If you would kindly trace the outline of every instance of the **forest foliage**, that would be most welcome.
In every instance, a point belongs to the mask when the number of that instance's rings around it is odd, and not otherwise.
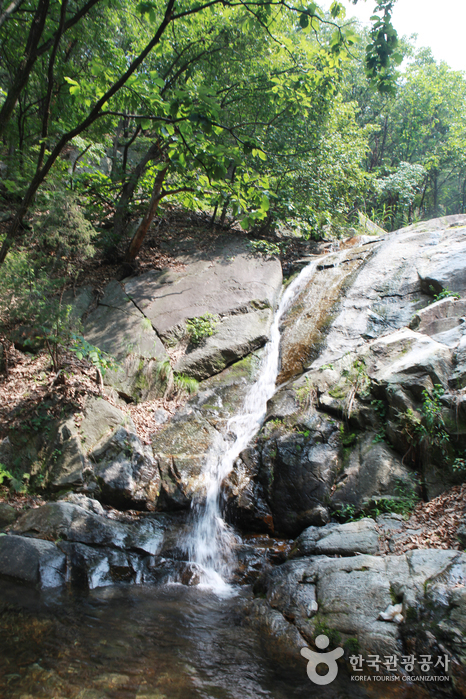
[[[207,213],[219,226],[236,220],[245,231],[272,232],[283,223],[298,236],[318,238],[351,231],[361,210],[385,228],[393,229],[417,219],[465,211],[466,202],[465,113],[466,76],[434,60],[428,49],[415,52],[407,40],[399,41],[390,19],[394,0],[376,0],[371,30],[364,30],[352,21],[350,8],[335,0],[326,14],[314,1],[306,5],[281,0],[164,0],[14,0],[0,12],[0,204],[12,217],[0,241],[0,312],[11,320],[25,314],[28,298],[50,299],[58,280],[73,278],[84,261],[99,251],[116,260],[124,247],[127,261],[135,259],[162,201]],[[129,236],[130,222],[140,216],[140,222]]]

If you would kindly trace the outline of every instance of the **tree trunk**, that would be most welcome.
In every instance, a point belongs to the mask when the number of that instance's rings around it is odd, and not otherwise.
[[[0,136],[3,133],[12,114],[18,99],[21,93],[28,81],[30,73],[37,58],[37,48],[44,29],[49,6],[49,0],[40,0],[31,25],[24,56],[16,73],[13,83],[8,91],[5,101],[0,111]]]
[[[123,233],[125,221],[125,216],[127,207],[133,196],[135,189],[140,178],[143,174],[148,163],[159,155],[161,151],[159,140],[149,148],[144,156],[132,171],[128,180],[123,187],[120,197],[117,203],[114,216],[113,233],[115,241],[119,241]]]
[[[141,246],[157,210],[159,204],[165,193],[162,188],[164,179],[169,167],[168,163],[163,169],[159,171],[155,179],[150,205],[148,211],[137,229],[129,246],[126,256],[126,261],[131,262],[135,259],[139,252]]]

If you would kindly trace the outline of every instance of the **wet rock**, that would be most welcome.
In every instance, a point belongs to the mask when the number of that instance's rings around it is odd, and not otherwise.
[[[376,554],[379,550],[379,536],[375,521],[369,517],[361,520],[344,524],[329,524],[323,527],[310,527],[304,530],[296,541],[296,554],[301,556],[318,555],[332,555],[349,556],[357,554]]]
[[[66,560],[63,554],[54,543],[20,536],[10,535],[0,537],[0,575],[41,588],[53,588],[64,584],[65,580]]]
[[[328,499],[339,468],[339,452],[335,439],[330,438],[329,443],[316,443],[312,436],[291,432],[268,440],[262,449],[261,456],[261,469],[259,477],[264,489],[268,504],[272,512],[275,532],[290,536],[296,536],[306,527],[312,525],[322,526],[329,520],[328,509],[324,504]]]
[[[306,647],[306,642],[299,630],[285,619],[281,612],[273,608],[263,599],[256,599],[245,605],[244,616],[246,622],[256,627],[265,641],[265,646],[270,659],[282,664],[286,663],[288,667],[302,665],[302,659],[299,652],[301,648]]]
[[[249,532],[268,532],[273,533],[273,520],[272,513],[266,501],[262,485],[256,481],[259,472],[260,464],[258,452],[252,448],[244,451],[236,461],[232,471],[222,484],[222,492],[226,517],[229,522],[244,531]]]
[[[280,370],[277,380],[279,384],[302,372],[316,357],[325,339],[326,333],[334,316],[336,305],[342,294],[354,278],[354,276],[374,251],[374,246],[360,246],[348,251],[329,254],[323,261],[321,257],[315,262],[317,269],[288,312],[282,322],[281,329],[282,336],[281,343]]]
[[[155,555],[161,550],[164,536],[165,522],[154,516],[143,517],[133,523],[123,523],[95,513],[98,503],[92,505],[93,509],[86,509],[71,502],[58,501],[54,503],[50,502],[39,508],[29,511],[19,518],[12,529],[12,533],[55,541],[60,540],[76,542],[92,546],[109,547],[117,549],[125,549]]]
[[[260,356],[252,355],[234,364],[215,376],[203,381],[197,394],[191,398],[185,406],[153,436],[152,445],[154,456],[158,463],[161,477],[160,488],[160,495],[157,505],[158,509],[181,509],[189,507],[193,494],[199,491],[203,485],[199,478],[209,453],[221,439],[220,435],[226,432],[228,419],[240,410],[251,382],[256,375],[260,360]]]
[[[50,502],[39,508],[30,510],[20,517],[12,528],[12,533],[47,539],[53,541],[61,539],[95,545],[125,548],[129,533],[128,526],[94,513],[70,502]]]
[[[160,501],[159,506],[164,509],[180,509],[188,507],[192,496],[202,486],[198,481],[204,464],[208,450],[219,436],[218,432],[202,414],[190,406],[186,406],[184,410],[177,414],[169,424],[155,435],[152,442],[154,456],[159,465],[160,473]]]

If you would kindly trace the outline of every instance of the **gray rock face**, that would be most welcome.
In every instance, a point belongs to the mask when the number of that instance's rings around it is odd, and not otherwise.
[[[336,304],[354,276],[371,256],[377,247],[373,245],[357,245],[363,240],[356,239],[356,244],[352,249],[330,254],[315,261],[317,268],[282,322],[281,329],[282,336],[281,343],[280,371],[277,383],[282,383],[299,374],[316,358],[319,349],[324,343],[326,331],[332,318]]]
[[[19,518],[10,530],[15,534],[55,541],[62,539],[66,541],[75,542],[92,546],[131,550],[155,555],[161,550],[163,539],[164,528],[157,518],[145,518],[134,524],[127,524],[113,520],[100,514],[96,514],[93,510],[99,509],[96,500],[92,505],[92,509],[86,509],[71,502],[60,501],[48,503],[40,508],[29,511]]]
[[[410,322],[409,327],[413,330],[426,334],[432,337],[443,334],[461,325],[465,322],[464,318],[466,314],[466,301],[450,297],[436,302],[418,311]]]
[[[323,527],[310,527],[304,530],[296,541],[297,549],[297,555],[305,556],[316,555],[333,555],[348,556],[357,554],[376,554],[379,550],[379,536],[375,521],[369,517],[361,520],[344,524],[329,524]]]
[[[195,253],[178,259],[182,262],[186,262],[188,268],[180,273],[169,270],[162,272],[150,272],[124,281],[125,290],[152,323],[161,337],[165,337],[188,319],[201,316],[208,312],[224,316],[228,316],[242,308],[273,307],[281,287],[281,268],[279,260],[250,255],[243,239],[235,237],[219,240],[212,251]]]
[[[226,367],[263,345],[267,340],[272,318],[272,311],[281,288],[282,277],[280,261],[251,255],[243,239],[233,236],[216,244],[209,254],[200,252],[178,257],[187,266],[184,271],[149,272],[138,277],[126,280],[124,284],[125,290],[144,313],[165,343],[175,347],[186,337],[186,321],[210,313],[217,316],[218,321],[213,335],[202,340],[198,346],[188,345],[187,350],[176,363],[175,370],[201,380],[220,372]]]
[[[369,433],[361,437],[356,447],[352,449],[337,481],[335,490],[332,496],[332,505],[338,510],[343,504],[349,504],[359,510],[372,501],[382,497],[398,499],[401,488],[415,490],[416,484],[413,479],[413,475],[407,467],[403,465],[401,456],[383,442],[374,443],[374,433]]]
[[[152,442],[154,456],[158,463],[161,477],[160,489],[159,508],[175,509],[188,507],[192,497],[202,486],[199,479],[207,454],[226,427],[227,421],[241,406],[250,382],[256,374],[260,359],[253,355],[229,367],[219,374],[210,378],[202,383],[199,391],[172,420],[164,424],[161,430],[154,435]]]
[[[436,293],[447,287],[461,293],[464,276],[464,256],[466,252],[466,242],[464,234],[466,218],[463,214],[420,223],[387,235],[348,291],[328,335],[325,349],[316,361],[316,365],[326,364],[364,344],[367,339],[374,339],[381,335],[401,328],[409,324],[414,313],[428,304],[432,296],[429,286],[433,284]],[[452,250],[454,250],[454,264],[452,264]]]
[[[151,448],[143,445],[137,435],[133,422],[120,410],[101,398],[92,398],[87,403],[81,423],[78,427],[74,416],[59,424],[55,441],[49,448],[50,460],[48,484],[55,489],[73,486],[95,493],[100,492],[99,497],[105,502],[118,506],[153,510],[160,491],[160,476],[158,466],[153,456]]]
[[[160,490],[160,475],[157,463],[153,456],[151,448],[143,445],[135,433],[120,426],[104,443],[100,443],[89,455],[90,460],[94,463],[94,473],[101,490],[101,498],[108,503],[121,507],[134,506],[140,509],[154,509]]]
[[[229,316],[222,320],[218,329],[199,346],[181,357],[174,366],[175,371],[187,374],[197,379],[202,380],[220,372],[226,367],[264,345],[268,338],[273,315],[272,310],[268,308],[262,310],[252,311]]]
[[[225,505],[226,517],[228,521],[246,532],[262,532],[273,533],[274,529],[272,512],[266,500],[264,490],[261,484],[257,482],[260,466],[259,454],[256,449],[250,448],[241,453],[240,457],[236,461],[232,471],[222,484],[222,493]]]
[[[119,282],[113,281],[107,285],[104,294],[97,307],[85,320],[84,333],[86,340],[114,357],[119,361],[124,360],[129,354],[134,353],[140,357],[162,359],[166,357],[166,352],[151,324],[145,320],[143,313],[138,309]]]
[[[124,548],[129,534],[127,527],[118,522],[114,522],[106,518],[84,509],[72,503],[60,501],[58,502],[50,502],[39,508],[30,510],[18,519],[11,531],[16,534],[36,537],[53,541],[64,539],[89,544]]]
[[[308,425],[300,421],[299,430],[288,432],[285,424],[272,421],[266,423],[261,439],[261,463],[259,479],[264,489],[266,499],[272,513],[275,531],[288,536],[296,536],[308,525],[324,525],[329,519],[328,509],[324,504],[328,500],[340,465],[337,428],[321,416],[313,415]]]
[[[266,572],[256,586],[255,590],[265,593],[271,616],[276,617],[278,610],[299,633],[303,641],[312,642],[323,627],[340,634],[341,643],[350,638],[357,639],[361,653],[390,655],[403,653],[403,640],[415,637],[418,651],[433,653],[434,648],[445,639],[452,653],[463,655],[463,641],[457,630],[464,631],[466,619],[455,612],[458,604],[458,585],[462,586],[466,580],[466,556],[456,551],[435,550],[427,551],[422,550],[399,556],[380,557],[365,555],[342,558],[319,556],[294,560]],[[394,600],[402,604],[403,623],[399,625],[380,616]],[[252,603],[253,610],[259,604],[264,615],[269,614],[262,599]],[[428,619],[430,635],[421,631]],[[282,632],[283,643],[291,634]]]
[[[42,588],[51,588],[63,585],[65,581],[66,561],[64,554],[51,542],[11,535],[0,537],[0,574],[9,578],[27,583]]]

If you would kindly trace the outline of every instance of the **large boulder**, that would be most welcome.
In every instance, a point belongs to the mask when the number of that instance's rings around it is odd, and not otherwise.
[[[379,552],[379,533],[375,521],[369,517],[360,520],[343,524],[329,524],[323,527],[310,527],[304,530],[296,541],[296,555],[305,556],[315,555],[340,556],[346,556],[358,554],[375,554]]]
[[[273,315],[271,308],[259,309],[225,317],[213,335],[187,353],[181,356],[174,366],[175,371],[186,374],[200,380],[205,379],[220,372],[226,367],[257,349],[266,343],[268,338]]]
[[[122,395],[145,400],[158,397],[163,391],[163,385],[159,378],[158,366],[168,360],[168,356],[158,335],[148,320],[126,292],[119,282],[111,281],[107,286],[96,308],[86,315],[83,322],[85,340],[107,353],[116,360],[116,367],[108,369],[104,377],[105,383],[112,386]]]
[[[0,536],[0,575],[18,581],[42,588],[51,588],[63,585],[65,581],[66,565],[66,557],[53,542],[27,538],[20,536],[10,535],[12,536]]]
[[[280,262],[276,259],[251,254],[242,238],[232,236],[227,239],[221,238],[209,252],[204,250],[177,257],[188,266],[180,272],[169,269],[161,272],[153,271],[124,281],[125,290],[150,321],[162,338],[167,337],[188,319],[210,313],[225,317],[246,308],[253,310],[261,307],[273,307],[280,291],[282,279]]]
[[[302,640],[313,645],[317,635],[325,633],[335,645],[353,644],[364,657],[368,654],[407,656],[407,648],[414,654],[439,655],[441,651],[457,657],[451,664],[450,673],[461,675],[461,666],[458,661],[464,654],[465,617],[461,610],[466,574],[466,555],[457,551],[437,550],[418,550],[399,556],[386,556],[357,555],[343,558],[331,558],[323,555],[296,559],[265,572],[254,588],[261,598],[251,602],[252,611],[258,606],[262,611],[261,616],[268,614],[263,597],[267,600],[269,613],[276,617],[278,611],[288,623],[288,627],[281,622],[282,643],[302,644]],[[293,638],[289,626],[299,632],[299,638]],[[256,615],[251,612],[250,619],[255,620]],[[414,674],[427,674],[419,671]]]
[[[395,502],[403,495],[416,492],[417,484],[411,471],[403,464],[402,457],[383,441],[375,441],[375,433],[369,432],[360,436],[354,446],[350,449],[345,450],[342,471],[339,475],[331,499],[333,509],[338,510],[349,505],[356,511],[360,511],[379,500],[384,499]]]
[[[80,543],[92,546],[131,550],[155,555],[161,550],[163,539],[164,526],[154,517],[145,518],[140,521],[131,524],[115,521],[102,514],[96,514],[94,510],[89,508],[89,503],[81,503],[88,506],[83,507],[72,502],[60,501],[48,503],[39,508],[30,510],[18,519],[16,523],[9,530],[15,534],[53,541],[62,540]]]
[[[124,281],[125,291],[149,320],[166,345],[173,347],[174,353],[181,355],[175,366],[175,370],[202,379],[215,374],[265,343],[267,339],[272,319],[272,311],[281,289],[282,276],[279,260],[251,254],[244,240],[236,235],[216,242],[207,255],[205,251],[193,251],[177,258],[187,266],[183,271],[167,270],[161,272],[152,271]],[[187,342],[186,322],[200,317],[209,313],[217,318],[214,334],[197,344]]]
[[[131,507],[144,510],[154,510],[159,493],[160,473],[150,447],[143,444],[137,435],[135,426],[131,419],[118,408],[102,398],[90,398],[87,402],[83,413],[71,416],[58,424],[55,439],[46,447],[47,477],[47,486],[55,490],[66,488],[78,488],[97,495],[103,502],[120,507]]]
[[[316,361],[314,365],[328,364],[349,351],[354,350],[370,340],[408,325],[416,312],[430,303],[433,293],[439,293],[444,287],[461,293],[464,275],[461,266],[466,247],[464,231],[466,215],[457,215],[419,223],[386,235],[377,249],[346,293],[336,317],[328,334],[325,348]],[[455,264],[451,266],[451,249],[455,250]],[[430,288],[433,284],[434,292]]]
[[[158,509],[181,509],[189,507],[192,497],[202,489],[202,481],[200,477],[210,452],[220,442],[227,429],[228,420],[240,410],[250,385],[257,373],[260,362],[260,356],[251,355],[229,367],[220,373],[202,382],[198,392],[171,420],[166,422],[153,437],[152,442],[153,453],[159,467],[161,479]]]
[[[134,507],[138,509],[154,510],[160,491],[160,475],[157,463],[153,456],[151,447],[143,444],[135,432],[125,427],[119,427],[109,438],[102,441],[89,453],[89,458],[93,465],[94,475],[100,488],[100,497],[103,501],[119,507]]]
[[[296,536],[306,527],[312,525],[322,525],[328,522],[329,513],[327,504],[340,466],[339,441],[339,431],[337,425],[319,414],[312,414],[306,419],[291,418],[292,422],[278,419],[270,419],[265,425],[259,439],[261,463],[258,479],[262,485],[268,505],[272,513],[275,532],[289,536]]]

